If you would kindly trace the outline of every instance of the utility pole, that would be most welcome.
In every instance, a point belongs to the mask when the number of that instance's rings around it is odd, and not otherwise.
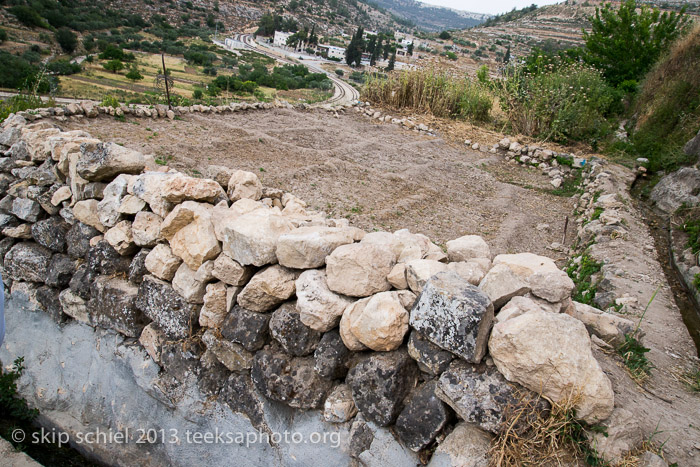
[[[170,100],[169,88],[168,83],[168,77],[165,65],[164,56],[163,52],[161,55],[162,61],[163,72],[165,85],[166,95],[169,109],[172,110],[172,106]]]

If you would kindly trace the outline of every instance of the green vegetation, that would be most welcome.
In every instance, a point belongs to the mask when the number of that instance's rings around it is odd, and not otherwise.
[[[533,11],[537,10],[537,5],[532,3],[529,7],[525,7],[519,10],[514,7],[510,12],[494,16],[485,21],[482,25],[485,26],[491,26],[495,25],[499,23],[503,23],[513,21],[518,19]]]
[[[370,76],[363,89],[363,95],[369,100],[396,108],[408,108],[424,111],[429,111],[440,117],[462,118],[478,121],[487,120],[493,103],[493,98],[487,89],[479,83],[468,78],[458,79],[446,73],[433,70],[419,70],[417,71],[406,71],[383,78],[374,76]]]
[[[686,246],[692,249],[693,254],[697,254],[700,253],[700,218],[688,218],[679,228],[688,235],[688,241]]]
[[[566,268],[566,272],[575,284],[575,288],[572,297],[574,301],[590,305],[593,303],[598,284],[598,280],[594,281],[593,276],[600,272],[603,264],[594,260],[586,250],[577,259],[579,261],[571,260]]]
[[[636,382],[641,384],[651,373],[651,370],[655,368],[645,355],[651,350],[643,346],[636,338],[642,322],[651,304],[654,300],[661,287],[660,285],[653,293],[642,314],[633,332],[629,334],[625,335],[625,340],[617,349],[618,354],[622,357],[630,375]]]
[[[29,408],[26,401],[17,394],[17,381],[21,377],[24,370],[24,357],[18,357],[13,363],[12,369],[0,375],[0,417],[4,418],[11,417],[20,421],[31,422],[35,419],[38,414],[38,410]]]
[[[75,33],[66,27],[61,27],[56,31],[55,36],[56,40],[64,52],[68,53],[72,53],[76,50],[78,43],[77,37]]]
[[[682,376],[681,375],[681,380],[691,392],[700,393],[700,369],[695,369],[684,372]]]
[[[31,95],[22,94],[0,101],[0,123],[4,121],[10,114],[26,110],[44,107],[51,107],[56,104],[51,100],[43,101],[39,97]]]
[[[332,84],[325,74],[319,73],[310,73],[307,67],[302,65],[286,65],[274,68],[271,74],[263,64],[254,65],[240,65],[238,75],[224,76],[219,76],[209,85],[209,93],[216,96],[221,91],[252,93],[260,86],[264,86],[280,90],[309,89],[331,90]]]
[[[1,28],[0,29],[0,43],[4,42],[8,40],[8,35],[6,30]]]
[[[586,61],[602,71],[607,81],[614,86],[619,86],[623,83],[640,80],[651,68],[659,58],[681,34],[688,20],[683,8],[678,15],[674,12],[661,14],[658,9],[651,9],[646,5],[641,5],[638,12],[637,0],[624,0],[616,11],[610,3],[601,8],[596,8],[595,16],[591,20],[591,33],[584,31]]]
[[[552,194],[557,196],[568,197],[570,198],[581,190],[581,184],[583,176],[581,170],[574,171],[572,176],[565,178],[561,186],[558,188],[553,189],[549,191]]]

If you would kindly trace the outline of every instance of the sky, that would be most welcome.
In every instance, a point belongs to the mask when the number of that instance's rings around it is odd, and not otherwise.
[[[490,0],[486,1],[480,0],[419,0],[424,3],[452,8],[462,10],[479,13],[497,14],[504,13],[511,10],[515,7],[519,9],[534,3],[539,6],[547,5],[557,3],[564,0],[541,0],[537,1],[529,0]]]

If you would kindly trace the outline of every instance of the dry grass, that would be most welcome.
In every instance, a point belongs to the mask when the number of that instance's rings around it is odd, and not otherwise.
[[[489,456],[493,467],[518,466],[564,466],[593,464],[599,460],[587,439],[585,430],[590,428],[576,419],[574,407],[580,402],[580,393],[572,392],[564,401],[556,402],[547,399],[551,405],[551,410],[547,412],[536,411],[537,400],[522,400],[516,405],[507,408],[501,434],[494,439]]]

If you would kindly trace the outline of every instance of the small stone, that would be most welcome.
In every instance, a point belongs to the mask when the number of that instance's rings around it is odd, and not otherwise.
[[[127,195],[123,197],[123,198],[119,206],[118,211],[121,214],[130,215],[134,215],[140,212],[145,208],[146,204],[143,200],[133,195]]]
[[[72,194],[69,186],[62,186],[57,190],[53,193],[51,200],[51,204],[55,206],[59,206],[62,202],[67,200],[71,198]]]
[[[283,305],[273,312],[269,322],[270,334],[281,345],[285,352],[291,355],[300,357],[308,355],[314,351],[320,340],[322,334],[308,327],[301,322],[296,306],[295,302],[290,302]]]
[[[371,298],[364,298],[348,305],[342,315],[339,328],[340,335],[346,347],[352,351],[360,351],[367,350],[367,347],[361,343],[351,330],[351,324],[362,312]]]
[[[29,222],[35,222],[38,220],[41,213],[41,207],[39,203],[30,199],[24,198],[15,198],[12,203],[12,214],[13,214],[20,219]]]
[[[158,327],[155,323],[151,323],[144,327],[138,342],[143,346],[146,351],[156,363],[160,363],[161,358],[162,346],[166,338],[165,334]]]
[[[67,315],[78,321],[88,324],[91,324],[91,320],[87,308],[86,301],[70,289],[64,289],[59,295],[59,299],[63,312]]]
[[[226,368],[231,371],[243,371],[251,368],[253,363],[253,354],[244,349],[239,345],[217,337],[212,330],[208,330],[202,335],[202,340],[207,347]]]
[[[574,283],[564,271],[559,271],[555,272],[538,272],[529,277],[529,283],[532,294],[536,296],[544,299],[552,303],[560,302],[570,297],[575,285]]]
[[[405,352],[399,351],[392,352],[374,353],[364,358],[349,371],[346,382],[351,388],[354,401],[364,418],[380,426],[387,426],[394,423],[403,407],[403,400],[416,385],[418,370],[413,361]]]
[[[239,306],[234,306],[225,317],[221,329],[221,334],[227,339],[242,346],[249,351],[256,351],[261,349],[266,342],[269,334],[269,323],[271,314],[264,313],[259,313],[247,310]]]
[[[381,292],[371,297],[360,313],[350,319],[350,331],[362,344],[375,351],[389,351],[397,349],[403,342],[404,337],[408,329],[409,316],[395,292]]]
[[[417,331],[413,330],[410,336],[407,347],[409,355],[417,362],[420,370],[433,375],[439,375],[446,370],[450,363],[455,357],[451,352],[444,350],[423,337]]]
[[[76,271],[76,264],[69,256],[62,254],[54,254],[51,258],[48,268],[48,273],[45,281],[47,285],[62,289],[68,286],[72,277]]]
[[[333,292],[328,288],[324,270],[307,270],[300,275],[296,281],[297,307],[300,313],[301,321],[306,325],[320,332],[326,332],[336,327],[339,323],[345,309],[352,301],[348,298]]]
[[[145,263],[146,269],[152,274],[162,280],[171,281],[183,261],[181,259],[173,254],[170,248],[167,244],[159,244],[154,248],[153,248],[146,258]]]
[[[70,227],[62,218],[52,217],[51,218],[36,222],[31,228],[32,236],[37,243],[56,252],[64,252],[66,248],[66,237]]]
[[[104,239],[121,255],[130,255],[136,251],[137,247],[133,241],[132,230],[132,222],[125,220],[118,223],[107,231],[104,236]]]
[[[97,210],[100,222],[106,227],[113,227],[125,217],[118,211],[123,198],[127,193],[127,187],[133,177],[129,175],[121,174],[106,186],[103,191],[103,199],[98,203]]]
[[[408,284],[406,276],[406,263],[397,263],[392,269],[390,273],[388,274],[387,279],[391,286],[399,290],[408,288]]]
[[[200,312],[199,321],[200,326],[214,328],[220,328],[228,312],[226,305],[226,285],[222,282],[216,282],[218,283],[208,284],[206,288],[206,292],[203,298],[203,305]],[[222,363],[226,364],[223,360]]]
[[[425,285],[421,294],[411,310],[410,325],[433,343],[473,363],[480,362],[486,351],[488,336],[493,320],[493,306],[490,300],[482,291],[470,284],[455,272],[445,271],[433,276]]]
[[[196,280],[196,272],[191,269],[183,262],[178,268],[173,278],[172,285],[174,290],[182,296],[187,302],[195,304],[202,304],[204,295],[206,290],[206,283]]]
[[[447,265],[438,261],[423,259],[419,259],[417,260],[413,260],[406,263],[406,277],[409,288],[416,294],[420,294],[426,282],[437,273],[447,270]]]
[[[106,230],[105,226],[100,221],[98,213],[98,201],[93,199],[78,201],[73,207],[73,214],[76,219],[84,224],[93,227],[101,232],[105,232]]]
[[[354,417],[357,413],[357,409],[353,400],[351,390],[349,386],[345,384],[341,384],[333,389],[327,398],[324,404],[323,418],[326,422],[335,423],[343,423],[348,421]]]
[[[489,453],[491,446],[493,436],[489,433],[482,430],[470,423],[464,422],[460,422],[450,434],[439,444],[432,457],[428,467],[489,467]]]
[[[274,265],[266,268],[254,275],[238,296],[237,301],[241,306],[252,311],[262,312],[269,311],[293,296],[295,292],[295,282],[298,276],[297,272],[278,265]]]
[[[247,265],[246,267],[242,266],[227,254],[223,253],[218,256],[214,262],[214,268],[212,272],[214,277],[232,286],[241,287],[245,285],[252,276],[255,269]]]
[[[398,417],[396,423],[396,432],[401,441],[410,449],[417,452],[427,447],[435,438],[450,419],[450,413],[448,407],[436,395],[437,382],[433,380],[425,383],[416,389],[409,399],[406,405]]]

